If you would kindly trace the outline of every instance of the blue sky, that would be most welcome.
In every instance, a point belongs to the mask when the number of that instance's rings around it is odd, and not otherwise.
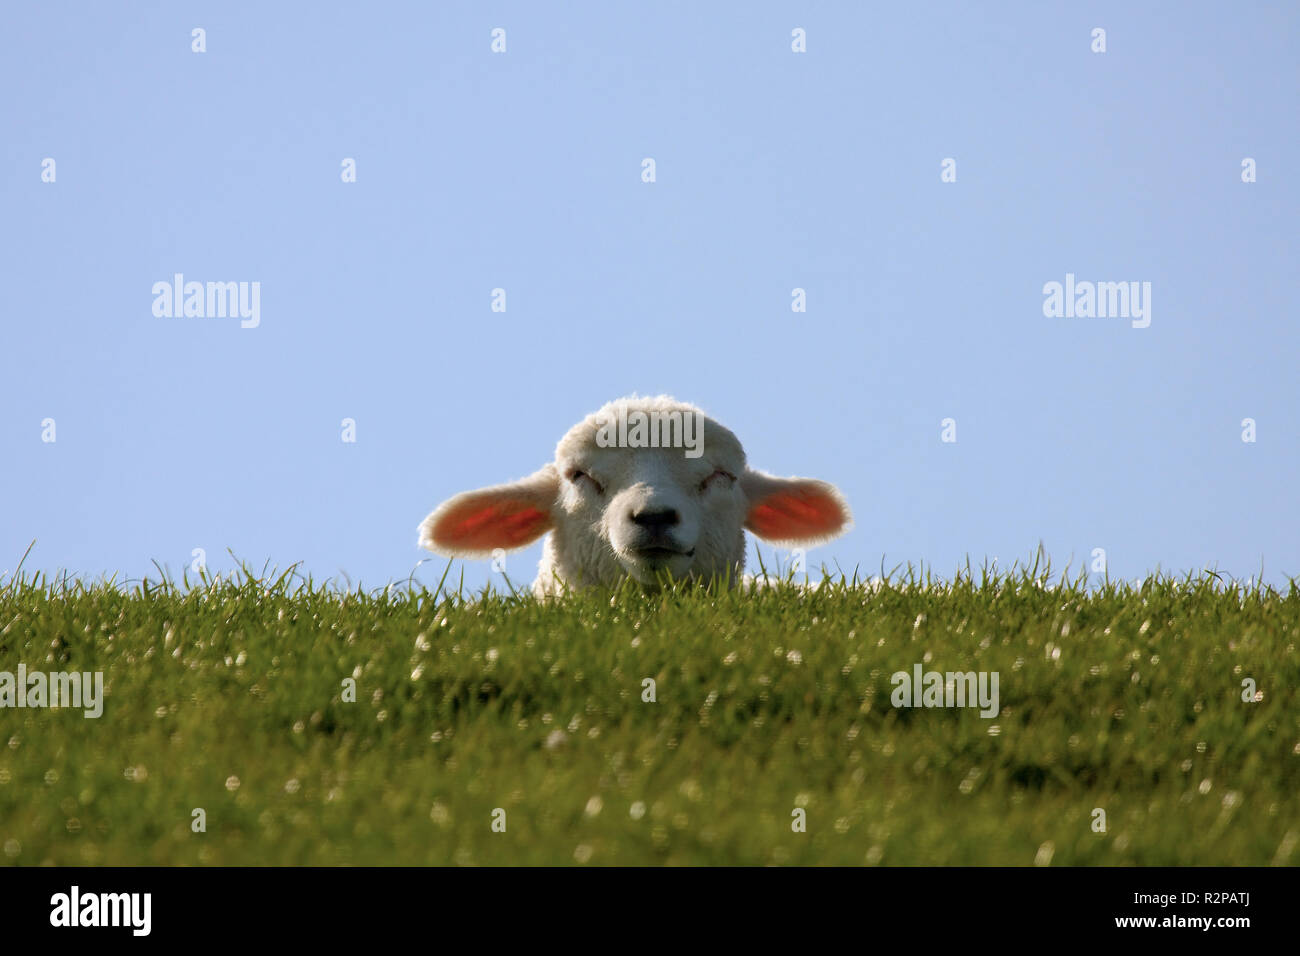
[[[1213,567],[1242,577],[1300,575],[1300,326],[1297,322],[1297,8],[1292,4],[373,4],[158,3],[26,4],[7,9],[0,44],[0,254],[7,300],[0,366],[0,572],[37,539],[27,568],[139,577],[159,563],[179,573],[202,547],[213,570],[239,557],[377,585],[411,573],[418,521],[450,494],[531,473],[571,423],[620,394],[665,392],[696,403],[740,435],[756,467],[835,481],[855,508],[855,530],[809,556],[850,570],[924,561],[945,577],[967,560],[1028,558],[1041,542],[1058,566],[1104,547],[1112,577]],[[1151,326],[1138,330],[1123,318],[1045,318],[1043,285],[1078,280],[1151,282]],[[189,280],[260,282],[260,320],[155,317],[152,286],[180,272]],[[537,546],[508,559],[512,579],[532,580]],[[467,583],[494,578],[487,562],[467,563]],[[506,289],[507,312],[490,311],[492,289]],[[941,161],[956,160],[957,182],[941,183]],[[356,159],[357,182],[341,182],[343,158]],[[791,312],[793,288],[806,289],[807,312]],[[1106,53],[1091,52],[1093,28],[1106,29]],[[942,419],[956,420],[956,443],[941,442]],[[191,52],[193,28],[206,30],[206,53]],[[794,28],[806,30],[807,53],[791,52]],[[490,51],[496,27],[506,30],[507,53]],[[1241,182],[1245,157],[1256,160],[1257,182]],[[434,583],[443,565],[435,558],[417,576]],[[641,181],[643,158],[656,160],[656,182]],[[1256,442],[1242,442],[1242,419],[1256,420]],[[343,418],[356,421],[356,442],[341,441]]]

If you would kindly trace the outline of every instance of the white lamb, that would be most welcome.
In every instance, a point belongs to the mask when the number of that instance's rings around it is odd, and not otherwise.
[[[745,452],[735,435],[693,406],[666,397],[631,397],[613,401],[572,428],[558,443],[554,462],[516,482],[462,493],[441,504],[419,526],[419,546],[449,557],[477,558],[524,547],[550,531],[532,590],[539,598],[585,587],[616,585],[628,576],[652,588],[668,577],[740,581],[745,555],[744,528],[770,542],[786,546],[809,546],[830,540],[848,529],[852,518],[842,494],[832,485],[815,479],[774,477],[747,467]]]

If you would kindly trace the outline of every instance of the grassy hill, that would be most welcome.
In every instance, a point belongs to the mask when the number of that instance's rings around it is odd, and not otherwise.
[[[69,864],[1260,864],[1300,862],[1300,592],[1225,584],[1212,576],[1091,588],[1028,571],[977,573],[948,582],[919,579],[712,594],[700,589],[584,595],[548,605],[512,595],[447,596],[442,589],[344,593],[285,576],[123,587],[22,577],[0,585],[0,671],[101,671],[105,679],[103,715],[94,720],[73,709],[0,708],[0,863]],[[891,674],[923,670],[999,674],[999,710],[894,707]],[[1249,678],[1259,699],[1242,700]]]

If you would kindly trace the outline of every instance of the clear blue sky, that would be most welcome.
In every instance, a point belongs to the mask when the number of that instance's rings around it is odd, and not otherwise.
[[[1112,577],[1213,566],[1241,577],[1300,575],[1300,418],[1298,37],[1296,4],[539,3],[106,3],[10,4],[0,34],[0,248],[5,296],[0,382],[0,572],[37,539],[27,567],[139,578],[157,561],[178,573],[201,546],[215,570],[240,557],[378,585],[412,570],[418,521],[453,492],[519,477],[545,462],[565,428],[609,399],[636,391],[693,400],[741,436],[756,467],[835,481],[855,508],[856,529],[809,557],[850,568],[924,561],[946,576],[970,558],[1028,558],[1041,541],[1058,565],[1105,547]],[[1066,277],[1152,283],[1150,328],[1118,318],[1044,318],[1042,287]],[[180,271],[190,280],[261,282],[260,321],[154,317],[152,285]],[[509,560],[512,579],[531,581],[537,546]],[[468,583],[491,579],[488,562],[468,563]],[[792,288],[807,289],[808,312],[791,312]],[[206,29],[207,53],[191,53],[192,28]],[[807,53],[790,52],[793,28],[807,30]],[[641,182],[642,158],[657,160],[657,183]],[[1241,182],[1242,158],[1256,159],[1258,182]],[[343,158],[356,158],[357,183],[340,181]],[[507,289],[507,313],[489,310],[495,287]],[[507,53],[490,52],[494,27],[506,29]],[[1106,53],[1091,52],[1093,27],[1106,28]],[[957,443],[940,442],[946,417],[957,420]],[[957,182],[939,181],[946,157],[957,160]],[[1245,417],[1257,420],[1257,442],[1240,440]],[[356,443],[341,441],[342,419],[356,420]],[[56,182],[41,182],[44,158],[56,160]],[[43,419],[55,419],[56,442],[42,442]],[[438,559],[417,575],[436,582]]]

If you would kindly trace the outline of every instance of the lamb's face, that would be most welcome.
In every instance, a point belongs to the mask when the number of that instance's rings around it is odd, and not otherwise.
[[[814,479],[774,477],[748,468],[744,451],[734,434],[693,407],[664,397],[650,399],[630,398],[611,403],[573,428],[558,444],[554,461],[520,481],[462,493],[441,504],[420,526],[420,545],[448,556],[483,558],[497,551],[522,548],[550,532],[534,588],[540,595],[592,585],[614,585],[628,577],[649,585],[665,577],[736,579],[744,563],[744,529],[783,546],[808,546],[839,536],[851,521],[847,505],[834,486]]]
[[[701,415],[685,431],[700,430],[692,447],[640,447],[635,432],[619,446],[617,425],[602,436],[600,413],[574,428],[558,445],[555,466],[561,484],[557,502],[559,545],[589,554],[607,551],[627,575],[650,585],[666,575],[676,578],[736,573],[736,552],[743,547],[743,527],[748,510],[740,480],[745,471],[745,455],[734,435]],[[672,419],[645,418],[662,434],[671,435],[680,418]],[[699,414],[687,406],[684,414]]]

